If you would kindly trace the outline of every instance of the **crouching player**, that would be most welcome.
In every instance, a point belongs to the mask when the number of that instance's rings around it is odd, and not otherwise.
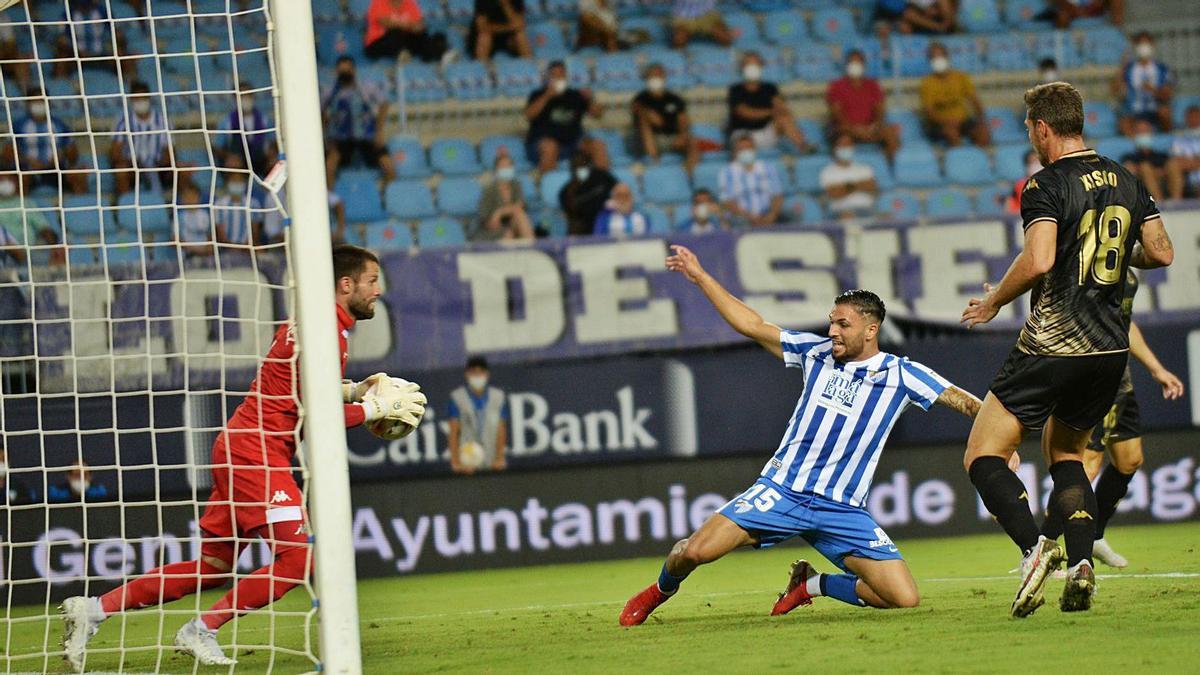
[[[852,290],[838,296],[830,313],[827,336],[779,329],[733,296],[703,270],[695,255],[683,246],[675,246],[666,266],[698,285],[728,324],[783,360],[786,366],[802,369],[805,385],[778,450],[765,466],[757,482],[707,520],[693,535],[675,544],[655,582],[629,600],[619,618],[625,627],[643,623],[654,609],[669,599],[697,566],[714,561],[742,546],[767,547],[800,535],[845,573],[820,574],[804,560],[794,563],[789,583],[771,614],[784,614],[818,596],[828,596],[855,606],[894,608],[917,606],[919,598],[916,584],[898,549],[865,508],[873,474],[885,441],[900,414],[913,403],[926,410],[937,402],[973,418],[981,402],[922,365],[879,350],[878,333],[886,312],[882,301],[870,291]]]
[[[269,543],[274,558],[269,565],[239,579],[233,588],[207,611],[185,624],[175,636],[175,645],[205,665],[229,665],[235,662],[224,655],[216,639],[217,630],[236,616],[264,607],[305,581],[313,563],[301,493],[293,477],[292,460],[296,450],[298,366],[294,357],[294,326],[284,325],[278,330],[248,394],[216,439],[212,452],[213,489],[199,524],[202,536],[200,559],[169,564],[155,569],[99,597],[71,597],[60,606],[65,624],[64,644],[66,658],[76,670],[83,668],[86,645],[104,620],[118,612],[158,605],[227,583],[242,549],[257,536]],[[341,244],[333,249],[336,307],[342,370],[346,364],[348,333],[357,320],[371,319],[381,290],[379,259],[366,249]],[[386,420],[416,428],[423,416],[426,400],[418,386],[377,373],[361,383],[343,382],[344,414],[347,428]]]

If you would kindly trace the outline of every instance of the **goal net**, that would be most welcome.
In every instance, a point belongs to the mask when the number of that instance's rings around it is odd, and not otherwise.
[[[212,441],[248,391],[278,327],[295,315],[283,198],[264,181],[279,157],[278,106],[271,13],[267,0],[28,0],[0,12],[0,86],[4,136],[0,141],[0,364],[4,502],[0,504],[0,581],[6,616],[0,636],[4,672],[66,671],[58,604],[70,596],[97,597],[154,568],[200,557],[199,521],[212,488]],[[176,632],[247,575],[271,562],[271,550],[263,542],[235,536],[230,541],[244,551],[222,586],[163,605],[110,615],[87,647],[87,671],[192,671],[195,661],[172,650]],[[229,622],[217,632],[222,651],[249,672],[318,670],[315,593],[306,581],[278,602]],[[308,474],[302,461],[294,474],[302,487]]]

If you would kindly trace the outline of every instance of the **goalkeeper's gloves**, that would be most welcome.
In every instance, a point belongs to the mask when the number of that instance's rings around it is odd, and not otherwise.
[[[385,419],[394,420],[414,427],[418,426],[424,414],[427,401],[418,384],[398,378],[389,378],[388,382],[379,387],[371,394],[364,396],[361,402],[365,415],[365,424]]]
[[[344,403],[354,403],[361,402],[369,389],[375,384],[380,381],[386,381],[388,377],[387,373],[379,372],[368,377],[359,383],[349,379],[342,379],[342,394]]]

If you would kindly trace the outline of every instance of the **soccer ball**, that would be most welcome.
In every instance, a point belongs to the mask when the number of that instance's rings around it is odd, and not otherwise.
[[[380,419],[369,424],[367,428],[373,435],[386,440],[397,440],[405,437],[414,431],[416,427],[398,420]],[[378,386],[399,386],[407,381],[400,378],[389,378],[389,380],[374,384],[367,390],[366,395],[375,394]]]
[[[485,455],[483,447],[477,442],[473,441],[468,441],[459,445],[459,461],[464,467],[472,469],[478,469],[483,465]]]

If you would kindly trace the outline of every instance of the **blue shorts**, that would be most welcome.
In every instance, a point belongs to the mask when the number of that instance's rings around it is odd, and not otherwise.
[[[897,547],[866,510],[846,505],[812,493],[798,493],[782,487],[766,478],[760,478],[752,487],[726,504],[718,512],[758,539],[757,548],[766,548],[800,535],[825,557],[844,571],[848,571],[843,562],[845,557],[852,556],[875,560],[902,560]]]

